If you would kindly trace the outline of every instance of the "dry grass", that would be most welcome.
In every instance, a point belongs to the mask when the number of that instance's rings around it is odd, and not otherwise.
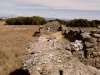
[[[35,30],[36,31],[38,28],[38,26],[34,26],[30,25],[28,26],[20,25],[22,26],[15,25],[17,26],[11,25],[12,26],[8,25],[4,25],[4,22],[0,22],[0,75],[10,75],[8,74],[16,69],[20,68],[21,66],[22,59],[26,57],[26,51],[27,45],[29,41],[32,41],[36,39],[37,38],[32,36]]]

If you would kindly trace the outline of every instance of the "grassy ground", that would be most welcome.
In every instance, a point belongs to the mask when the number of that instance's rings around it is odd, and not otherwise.
[[[36,38],[37,37],[32,37],[32,36],[34,32],[34,31],[38,30],[38,26],[31,25],[27,26],[23,25],[20,26],[16,25],[17,26],[13,25],[4,25],[4,22],[0,22],[0,75],[9,75],[9,73],[16,69],[19,69],[21,66],[22,59],[25,58],[26,54],[26,49],[28,45],[28,42],[31,41],[35,40]]]

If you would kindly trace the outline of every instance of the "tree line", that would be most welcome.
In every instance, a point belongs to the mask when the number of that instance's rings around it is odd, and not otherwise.
[[[68,21],[57,19],[53,20],[50,20],[50,22],[55,21],[57,21],[64,25],[71,27],[95,27],[100,25],[100,20],[92,20],[90,21],[86,19],[76,19]]]
[[[32,16],[34,17],[23,17],[11,18],[7,19],[6,22],[8,25],[42,25],[48,22],[47,21],[45,18],[37,16]]]
[[[100,20],[90,20],[92,21],[85,19],[76,19],[67,21],[65,20],[58,19],[50,20],[46,20],[45,18],[37,16],[32,16],[34,17],[20,17],[14,18],[10,18],[6,20],[6,23],[10,25],[42,25],[47,23],[48,22],[57,21],[63,25],[69,26],[72,27],[95,27],[99,25],[100,25]]]
[[[95,27],[99,25],[100,25],[100,21],[98,20],[92,20],[90,21],[86,19],[73,19],[75,20],[68,21],[67,26],[76,27]]]

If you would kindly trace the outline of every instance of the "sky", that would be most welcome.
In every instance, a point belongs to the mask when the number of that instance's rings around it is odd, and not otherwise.
[[[0,0],[0,16],[5,16],[9,17],[14,16],[38,16],[52,18],[67,19],[80,19],[78,18],[88,19],[93,20],[91,19],[96,19],[100,20],[100,0]]]

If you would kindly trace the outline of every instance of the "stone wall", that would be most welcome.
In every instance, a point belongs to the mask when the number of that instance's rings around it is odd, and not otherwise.
[[[64,35],[64,37],[70,41],[70,44],[68,45],[66,45],[62,39],[58,39],[54,36],[46,35],[39,30],[40,33],[45,35],[39,35],[39,36],[38,40],[34,41],[29,43],[29,47],[27,49],[27,53],[28,57],[24,59],[23,60],[22,65],[22,69],[27,70],[29,71],[30,75],[100,75],[100,73],[98,69],[100,69],[100,31],[99,29],[93,30],[91,30],[87,32],[82,29],[78,28],[70,28],[62,27],[62,35]],[[50,28],[52,29],[49,30],[55,30],[55,32],[57,31],[59,27],[55,29]],[[40,29],[44,29],[47,30],[44,27]],[[47,26],[49,26],[48,24]]]
[[[83,49],[77,50],[79,51],[76,50],[72,51],[71,49],[72,54],[77,57],[83,62],[88,65],[91,65],[99,69],[100,69],[100,29],[97,28],[96,30],[90,30],[87,32],[86,32],[83,30],[79,28],[75,28],[77,29],[73,28],[74,29],[71,28],[72,29],[64,28],[66,29],[62,31],[64,36],[72,42],[74,41],[75,42],[77,40],[81,40],[83,43]],[[75,45],[77,45],[76,43]],[[63,32],[64,31],[66,32]]]
[[[96,29],[98,30],[92,30],[88,33],[87,34],[87,38],[85,34],[87,33],[82,33],[82,35],[86,48],[87,54],[86,52],[87,55],[86,56],[87,60],[86,58],[84,62],[87,64],[89,64],[96,67],[100,69],[100,30]]]
[[[86,66],[82,63],[80,62],[78,58],[74,57],[71,52],[66,49],[66,45],[63,43],[62,39],[57,40],[59,39],[57,39],[53,36],[40,36],[39,39],[33,42],[31,42],[29,43],[29,47],[27,49],[28,56],[27,58],[23,60],[22,65],[23,63],[22,68],[22,69],[27,70],[29,71],[30,75],[99,75],[100,73],[96,68],[88,66]]]

